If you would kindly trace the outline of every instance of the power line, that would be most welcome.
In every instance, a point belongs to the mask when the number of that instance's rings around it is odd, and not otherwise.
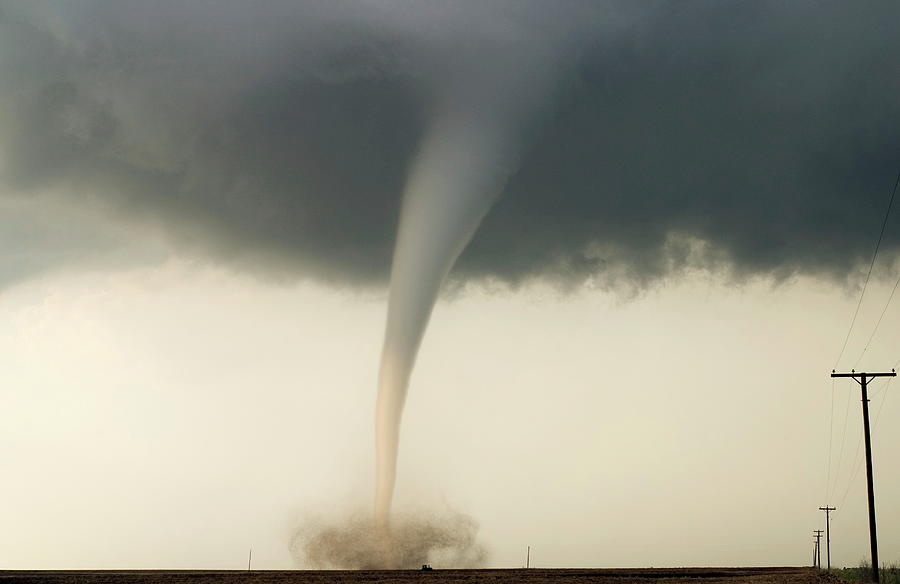
[[[878,329],[889,306],[900,284],[900,278],[899,276],[893,287],[890,295],[879,317],[873,330],[868,339],[860,356],[855,363],[854,367],[858,366],[861,360],[865,354]]]
[[[845,351],[860,310],[877,257],[896,194],[900,179],[900,172],[898,172],[897,178],[893,187],[887,208],[878,237],[873,255],[861,293],[846,335],[842,344],[841,350],[835,362],[834,368],[838,365]],[[829,439],[828,454],[826,466],[826,482],[825,489],[827,502],[831,486],[831,464],[833,449],[834,393],[834,383],[832,383],[832,392],[829,431]],[[873,338],[892,299],[897,287],[900,283],[899,278],[893,291],[864,347],[863,351],[856,363],[861,360]],[[847,416],[849,412],[849,395],[845,413],[845,421],[842,429],[841,446],[837,469],[835,476],[834,486],[836,490],[842,458],[846,433]]]
[[[851,472],[849,480],[839,505],[842,505],[859,470],[862,460],[859,456],[862,439],[862,432],[860,432],[854,453],[850,460],[850,466]],[[886,382],[878,389],[869,394],[871,398],[888,388],[893,379],[889,377]],[[834,484],[835,494],[838,486],[840,473],[836,471]],[[841,455],[842,457],[847,420],[845,414],[844,434],[842,437]],[[847,409],[845,413],[849,414],[849,408],[850,394],[848,394]],[[840,466],[841,459],[839,457],[838,471],[840,470]],[[877,426],[877,421],[878,417],[876,415],[876,423],[873,427]],[[880,415],[881,407],[879,407],[878,415]]]
[[[844,353],[860,309],[877,256],[897,189],[898,184],[900,184],[900,174],[899,172],[895,183],[884,218],[867,275],[855,310],[847,333],[843,342],[841,350],[838,357],[835,362],[835,368],[839,364],[840,360]]]
[[[834,488],[836,489],[841,467],[844,449],[847,425],[849,416],[850,400],[850,395],[848,392],[845,408],[845,416],[842,431],[841,443],[837,467],[835,474]]]
[[[831,406],[830,413],[829,433],[828,452],[826,462],[825,502],[827,503],[829,499],[830,473],[832,454],[833,432],[834,409],[835,382],[832,378]]]
[[[859,455],[859,449],[861,445],[863,435],[861,430],[858,440],[856,451],[854,455],[854,463],[853,470],[838,506],[842,506],[846,499],[858,473],[862,466],[863,459]],[[885,391],[880,404],[874,421],[872,425],[872,432],[877,428],[881,413],[885,403],[889,392]],[[881,391],[889,388],[893,378],[888,378],[887,382]]]
[[[862,460],[859,456],[862,443],[862,430],[860,430],[853,456],[848,459],[851,469],[847,486],[844,490],[841,499],[838,504],[839,508],[843,504],[861,466]],[[844,431],[842,435],[841,454],[839,460],[839,464],[835,473],[835,479],[833,483],[834,491],[826,490],[826,500],[828,500],[828,493],[836,494],[838,486],[840,482],[840,472],[842,458],[842,454],[844,450],[846,431],[847,417],[849,414],[849,405],[850,397],[848,393],[847,408],[845,411],[845,416]],[[893,378],[888,378],[886,383],[876,390],[869,395],[874,397],[888,388],[893,380]],[[877,422],[880,416],[881,409],[884,405],[884,397],[877,413],[873,429],[877,426]],[[833,385],[832,390],[834,393],[834,379],[832,383]],[[832,485],[829,479],[828,486]],[[895,365],[895,369],[900,362],[900,361]],[[833,394],[832,396],[832,405],[833,403]]]
[[[838,506],[842,507],[847,497],[857,475],[862,463],[862,458],[859,457],[860,447],[862,443],[862,427],[859,434],[857,445],[851,465],[852,470],[848,480],[847,484]]]
[[[876,333],[900,283],[900,276],[896,281],[889,297],[864,347],[862,352],[854,365],[855,368],[864,356],[870,344]],[[896,194],[897,188],[900,183],[900,175],[899,173],[893,189],[888,208],[888,215],[885,216],[885,220],[882,227],[882,236],[893,201]],[[879,243],[880,245],[881,236],[879,238]]]
[[[885,393],[879,406],[873,426],[873,430],[877,427],[881,412],[884,406],[888,392],[885,391]],[[891,382],[894,378],[889,378],[887,384],[884,388],[885,389],[889,388]]]
[[[883,392],[888,386],[889,388],[889,384],[882,384],[880,387],[869,393],[870,397],[874,397]]]

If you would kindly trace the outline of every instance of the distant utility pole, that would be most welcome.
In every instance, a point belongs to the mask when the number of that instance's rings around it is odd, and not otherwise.
[[[815,553],[814,564],[817,568],[821,568],[820,542],[823,530],[814,530],[816,540],[815,545]]]
[[[250,547],[248,559],[248,569],[247,567],[248,573],[251,569],[252,557],[252,547]]]
[[[526,563],[526,569],[530,568],[530,545],[527,546]]]
[[[833,369],[831,377],[849,377],[854,379],[861,387],[866,459],[868,498],[869,525],[872,568],[872,581],[877,584],[879,580],[879,563],[878,559],[876,523],[874,497],[872,460],[867,387],[867,381],[872,378],[881,377],[896,377],[896,373],[893,368],[890,373],[858,373],[853,370],[849,373],[836,373]]]
[[[830,512],[836,510],[836,507],[831,507],[825,506],[818,509],[826,512],[826,539],[827,561],[827,567],[830,571],[831,567],[830,560]]]

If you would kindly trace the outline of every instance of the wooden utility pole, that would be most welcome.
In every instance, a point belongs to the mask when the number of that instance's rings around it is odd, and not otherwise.
[[[827,567],[830,571],[831,567],[830,560],[830,512],[837,509],[834,507],[825,506],[818,509],[826,512],[826,540],[827,562]]]
[[[879,377],[895,377],[897,373],[893,370],[889,373],[858,373],[853,370],[849,373],[836,373],[833,369],[831,377],[849,377],[854,379],[861,387],[865,445],[868,497],[869,530],[870,536],[872,571],[872,581],[877,584],[879,580],[879,564],[878,557],[873,478],[872,459],[869,416],[868,406],[867,383],[869,379]]]
[[[821,568],[820,542],[823,530],[814,530],[816,540],[815,545],[815,553],[814,564],[817,568]]]
[[[526,563],[526,569],[530,568],[530,545],[527,546]]]
[[[252,546],[249,551],[248,562],[248,569],[247,567],[248,573],[251,569],[252,557]]]

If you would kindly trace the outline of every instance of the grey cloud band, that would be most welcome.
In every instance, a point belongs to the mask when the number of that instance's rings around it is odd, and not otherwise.
[[[839,2],[544,3],[319,3],[271,2],[255,8],[244,2],[4,2],[0,5],[0,285],[63,264],[122,265],[142,233],[158,232],[178,251],[267,275],[311,278],[360,287],[386,281],[404,181],[433,110],[448,99],[478,102],[480,89],[514,67],[519,75],[549,50],[558,55],[559,85],[528,137],[515,172],[453,271],[455,279],[486,278],[515,283],[531,277],[574,283],[613,276],[642,284],[687,264],[722,264],[737,273],[814,273],[842,277],[869,254],[900,162],[900,5],[875,1],[862,7]],[[116,225],[111,234],[46,220],[56,209],[75,206],[91,213],[99,225]],[[888,228],[884,245],[887,257],[897,249],[900,231]]]

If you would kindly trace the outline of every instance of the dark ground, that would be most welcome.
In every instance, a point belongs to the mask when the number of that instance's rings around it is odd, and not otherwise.
[[[39,582],[43,584],[228,584],[302,584],[347,583],[383,584],[437,582],[441,584],[472,583],[547,584],[570,584],[595,582],[609,584],[690,584],[694,583],[757,584],[783,583],[794,584],[820,584],[828,582],[827,577],[812,568],[779,567],[775,568],[719,568],[571,569],[437,570],[429,572],[415,571],[136,571],[0,571],[0,584],[27,584]]]

